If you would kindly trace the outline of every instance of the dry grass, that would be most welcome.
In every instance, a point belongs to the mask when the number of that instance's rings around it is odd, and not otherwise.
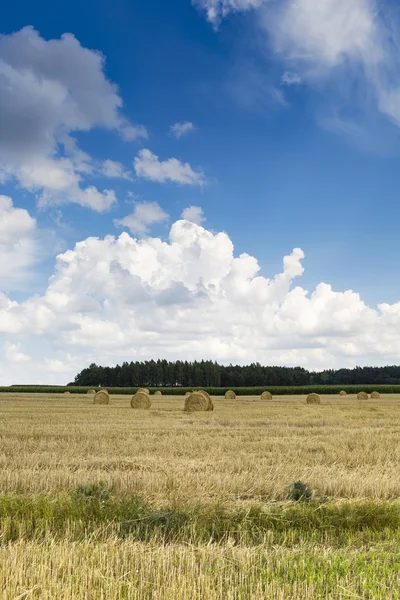
[[[0,395],[0,486],[3,492],[29,493],[68,490],[90,478],[107,480],[120,492],[129,492],[135,484],[149,500],[162,504],[176,498],[178,502],[196,501],[203,502],[213,501],[234,504],[250,501],[285,499],[288,485],[295,479],[305,479],[319,494],[339,498],[392,498],[400,496],[400,395],[382,396],[378,403],[372,399],[359,404],[354,396],[322,396],[322,405],[316,408],[305,404],[305,396],[276,397],[268,404],[255,397],[238,397],[234,402],[214,397],[215,412],[187,414],[183,411],[184,397],[165,397],[155,400],[150,410],[132,414],[129,396],[112,396],[111,404],[98,411],[86,395],[67,399],[62,395]]]
[[[0,486],[3,494],[15,494],[29,498],[40,492],[54,497],[87,482],[105,481],[112,487],[116,498],[137,494],[156,506],[220,505],[236,509],[266,503],[285,500],[289,483],[299,479],[306,481],[318,496],[330,496],[340,507],[345,499],[362,501],[367,498],[382,504],[400,496],[400,395],[382,396],[378,402],[371,399],[359,403],[355,395],[322,396],[318,408],[305,404],[305,396],[277,397],[266,403],[255,397],[213,398],[214,412],[184,413],[184,396],[155,398],[149,411],[131,411],[129,396],[112,396],[112,402],[99,411],[87,396],[0,394]],[[263,543],[257,546],[236,543],[234,536],[222,544],[190,545],[146,543],[104,535],[94,533],[79,541],[70,538],[22,539],[0,547],[0,586],[2,599],[69,600],[265,600],[307,600],[364,598],[390,600],[400,597],[398,539],[370,542],[368,531],[361,532],[356,540],[344,537],[342,543],[324,543],[322,534],[310,532],[306,541],[294,541],[289,532],[285,543],[278,543],[266,529]]]
[[[260,548],[204,546],[198,547],[173,545],[165,546],[144,544],[110,539],[108,543],[98,543],[94,540],[73,543],[50,541],[44,545],[23,541],[0,549],[0,580],[3,584],[1,600],[33,599],[38,600],[286,600],[337,600],[366,599],[393,600],[399,597],[399,553],[395,550],[392,556],[379,547],[371,551],[345,550],[305,545],[292,549],[267,546],[264,551]]]

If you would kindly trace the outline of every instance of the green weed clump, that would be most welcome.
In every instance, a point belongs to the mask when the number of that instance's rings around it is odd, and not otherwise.
[[[310,487],[305,482],[299,481],[295,481],[290,485],[288,493],[288,499],[293,501],[302,502],[307,502],[311,500],[313,493]]]
[[[73,499],[79,502],[93,503],[104,504],[110,500],[112,493],[112,488],[109,487],[106,482],[102,481],[97,483],[95,482],[80,485],[71,492],[71,495]]]

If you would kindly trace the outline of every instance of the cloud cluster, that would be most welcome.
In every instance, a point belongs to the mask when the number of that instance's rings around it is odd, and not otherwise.
[[[400,68],[400,36],[399,21],[390,0],[317,0],[281,0],[274,2],[262,0],[193,0],[194,4],[205,11],[208,19],[215,26],[231,12],[258,9],[257,21],[261,30],[266,36],[266,43],[285,64],[295,71],[295,77],[291,71],[284,72],[282,83],[288,85],[302,81],[312,84],[319,80],[333,80],[333,90],[340,89],[340,94],[333,94],[339,103],[346,96],[349,103],[358,102],[360,108],[365,110],[372,106],[400,127],[400,87],[398,83],[398,75]],[[360,91],[355,99],[355,89]]]
[[[336,292],[327,283],[321,283],[310,293],[294,282],[303,274],[303,251],[295,248],[284,260],[282,272],[269,279],[261,275],[257,259],[247,254],[235,255],[232,241],[225,232],[214,233],[188,220],[182,219],[172,225],[167,242],[157,238],[136,239],[124,232],[118,237],[88,238],[58,257],[55,271],[44,294],[19,303],[0,293],[0,354],[3,346],[3,365],[0,371],[0,383],[10,383],[19,364],[24,363],[24,372],[17,371],[19,381],[66,381],[91,361],[113,364],[118,361],[140,358],[210,358],[225,362],[258,361],[271,364],[301,365],[312,368],[398,361],[400,357],[400,303],[370,308],[354,291]]]
[[[115,85],[108,81],[104,73],[104,58],[101,53],[83,47],[72,34],[65,34],[59,39],[45,40],[31,27],[26,27],[16,33],[0,36],[0,182],[14,177],[21,186],[37,194],[42,205],[50,203],[73,202],[100,212],[107,211],[116,200],[113,190],[99,190],[94,186],[85,186],[85,178],[93,173],[95,167],[90,156],[80,150],[73,136],[75,132],[86,132],[98,127],[119,132],[122,137],[129,140],[146,135],[145,128],[132,126],[121,114],[122,102]]]

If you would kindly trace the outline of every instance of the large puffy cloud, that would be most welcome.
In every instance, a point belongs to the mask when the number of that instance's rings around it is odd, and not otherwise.
[[[157,202],[137,202],[132,213],[121,219],[116,219],[114,222],[116,226],[127,227],[133,233],[140,235],[144,235],[148,233],[150,227],[155,224],[159,224],[164,222],[168,219],[168,215],[160,206]]]
[[[0,336],[7,345],[3,346],[4,365],[0,375],[0,382],[9,383],[15,369],[24,361],[24,371],[18,375],[27,381],[62,382],[71,379],[76,372],[92,361],[109,364],[124,360],[156,357],[177,358],[210,358],[225,362],[258,361],[271,364],[299,364],[311,368],[397,361],[400,357],[400,303],[370,308],[354,291],[336,292],[327,284],[321,283],[310,293],[294,283],[303,273],[303,251],[297,248],[284,258],[282,272],[269,279],[261,275],[258,260],[247,254],[235,255],[232,241],[226,233],[213,233],[188,220],[179,220],[172,225],[168,242],[157,238],[135,239],[125,232],[118,237],[88,238],[57,257],[56,269],[44,294],[18,304],[0,294]]]
[[[85,187],[84,179],[98,169],[90,157],[79,149],[73,136],[73,132],[86,131],[99,127],[119,132],[124,139],[132,139],[146,133],[143,127],[134,127],[121,114],[122,101],[115,86],[104,75],[104,57],[98,52],[84,48],[72,34],[65,34],[59,39],[45,40],[31,27],[27,27],[13,34],[0,36],[0,179],[15,178],[22,186],[38,195],[42,204],[65,202],[74,202],[101,212],[109,209],[116,200],[113,190],[99,190],[93,186]]]

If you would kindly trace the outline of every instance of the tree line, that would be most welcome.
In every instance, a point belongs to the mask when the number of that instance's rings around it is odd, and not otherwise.
[[[299,367],[262,366],[259,362],[244,366],[236,365],[221,365],[212,361],[184,361],[150,360],[148,361],[125,362],[114,367],[103,367],[92,363],[89,367],[82,370],[69,385],[82,386],[129,387],[220,387],[332,385],[371,384],[400,384],[400,366],[372,367],[357,367],[353,369],[326,370],[319,372],[311,372]]]

